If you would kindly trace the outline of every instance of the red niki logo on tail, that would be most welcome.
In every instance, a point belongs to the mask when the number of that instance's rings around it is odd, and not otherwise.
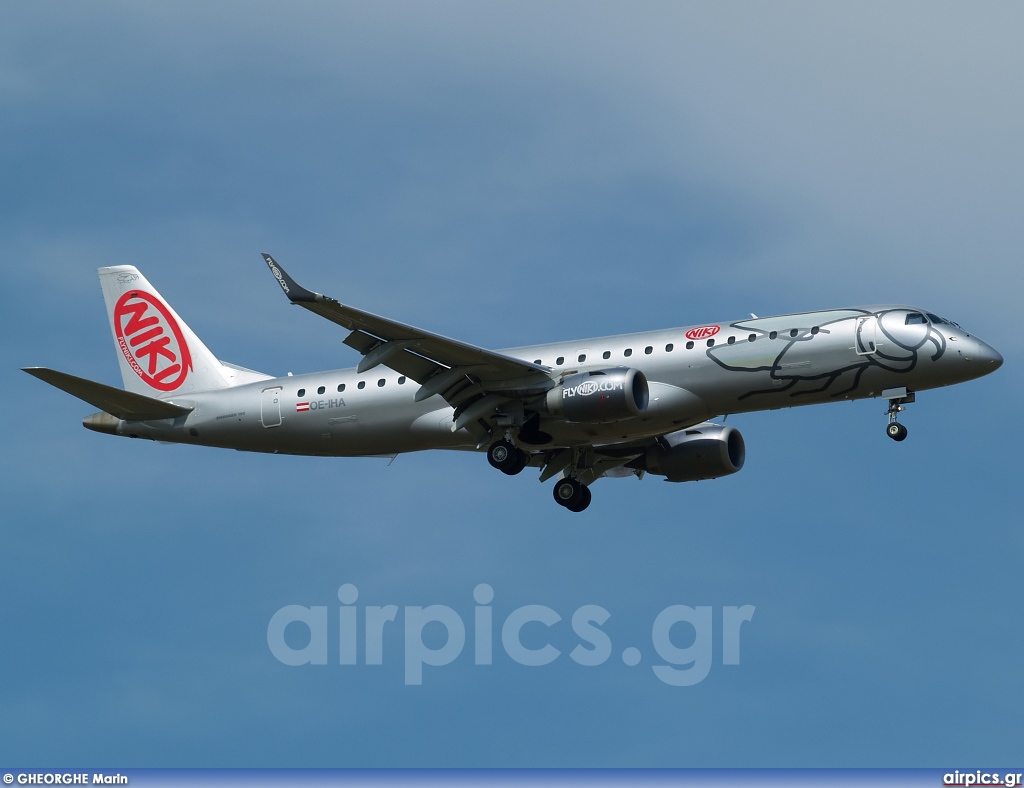
[[[172,392],[180,387],[192,369],[192,361],[188,347],[178,324],[165,305],[153,295],[142,291],[128,291],[119,298],[115,306],[113,315],[115,332],[119,348],[135,373],[151,387],[164,392]]]

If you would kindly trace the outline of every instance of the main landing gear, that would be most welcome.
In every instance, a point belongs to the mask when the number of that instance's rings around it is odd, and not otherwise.
[[[592,495],[588,487],[571,477],[566,477],[558,481],[553,488],[553,494],[556,502],[573,512],[581,512],[589,506],[592,499]]]
[[[517,475],[529,464],[530,455],[516,446],[508,435],[488,446],[487,455],[490,465],[508,475]],[[582,512],[590,505],[592,498],[591,490],[574,476],[567,476],[557,481],[553,490],[555,502],[573,512]]]
[[[914,393],[903,390],[901,396],[894,396],[889,398],[889,405],[887,411],[888,423],[886,430],[887,435],[895,441],[899,442],[905,440],[908,434],[907,428],[898,422],[898,414],[905,410],[904,403],[908,404],[913,402],[915,398]]]
[[[518,448],[509,440],[501,439],[492,444],[489,448],[487,454],[490,465],[508,475],[515,475],[521,472],[529,462],[529,455]]]

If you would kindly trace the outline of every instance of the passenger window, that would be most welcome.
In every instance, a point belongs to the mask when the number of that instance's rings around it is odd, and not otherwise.
[[[911,313],[907,315],[905,323],[907,325],[912,325],[925,324],[926,322],[924,315],[920,313]]]
[[[751,333],[748,337],[748,341],[753,343],[756,339],[756,334]]]
[[[383,387],[385,384],[385,379],[381,378],[380,380],[379,378],[378,383],[377,382],[378,387]]]
[[[342,383],[337,386],[337,390],[340,394],[340,392],[344,392],[346,387],[346,384]]]
[[[304,397],[306,392],[304,388],[297,390],[297,396],[300,397]]]
[[[632,349],[628,348],[624,350],[624,357],[628,357],[632,355]]]
[[[815,335],[819,333],[819,327],[815,326],[811,328],[811,335]]]
[[[320,386],[317,391],[317,393],[321,395],[325,393],[325,389],[326,390],[324,386]]]
[[[675,346],[671,343],[667,343],[665,347],[665,351],[668,352],[672,352]]]
[[[694,348],[694,342],[689,340],[686,344],[686,349],[690,350]]]
[[[365,381],[360,381],[357,386],[360,390],[364,389],[366,384]]]
[[[792,329],[790,332],[790,336],[793,337],[797,337],[798,333],[798,329]]]
[[[779,332],[775,331],[771,331],[769,335],[769,338],[773,340],[777,338]]]
[[[404,385],[406,381],[406,376],[400,376],[396,382],[400,385]]]
[[[556,358],[556,366],[561,366],[564,362],[564,357],[560,356]]]
[[[712,338],[707,340],[707,345],[709,348],[714,346],[715,342],[716,341]]]
[[[611,355],[611,351],[605,351],[602,355],[603,359],[609,359]]]
[[[653,347],[651,346],[647,346],[644,351],[646,355],[651,355],[653,351]]]
[[[732,345],[733,344],[735,343],[735,338],[734,336],[730,336],[728,339],[728,344]]]
[[[581,353],[578,357],[578,363],[582,363],[586,361],[586,355]]]

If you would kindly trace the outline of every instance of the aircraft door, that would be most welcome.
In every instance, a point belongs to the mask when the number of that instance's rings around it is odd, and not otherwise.
[[[870,316],[857,318],[855,333],[855,342],[856,352],[862,355],[871,354],[876,352],[876,340],[877,316],[873,315]]]
[[[262,425],[266,428],[277,427],[282,423],[281,410],[281,403],[282,387],[263,389],[261,400],[261,419]]]

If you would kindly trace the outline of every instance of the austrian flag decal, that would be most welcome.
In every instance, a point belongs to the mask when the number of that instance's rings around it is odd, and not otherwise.
[[[124,293],[117,301],[113,313],[114,329],[118,346],[133,371],[152,388],[164,392],[173,392],[183,384],[192,369],[192,359],[187,345],[177,322],[167,308],[158,298],[147,292],[137,290]]]
[[[306,412],[310,410],[310,405],[308,401],[304,402],[298,402],[296,405],[296,412]]]

